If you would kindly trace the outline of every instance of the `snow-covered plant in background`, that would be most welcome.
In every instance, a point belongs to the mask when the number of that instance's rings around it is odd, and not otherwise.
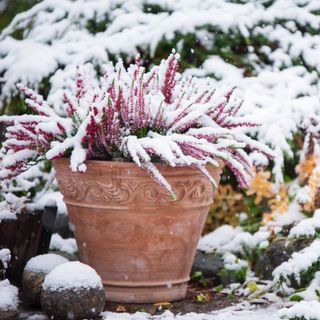
[[[33,212],[36,207],[40,209],[43,204],[38,203],[49,189],[54,189],[54,172],[50,170],[51,166],[46,163],[40,163],[33,166],[18,176],[11,179],[0,179],[0,222],[4,219],[17,219],[17,214],[29,212]],[[0,169],[3,169],[4,160],[3,162],[4,155],[0,150]]]
[[[298,252],[293,253],[292,257],[287,261],[283,263],[279,266],[273,271],[274,283],[280,286],[285,293],[293,293],[295,288],[305,287],[312,280],[315,273],[319,270],[320,266],[320,240],[317,239],[313,241],[311,245]]]
[[[178,72],[179,55],[173,52],[168,59],[162,61],[159,66],[154,66],[148,73],[140,64],[139,59],[126,69],[120,59],[115,66],[106,64],[103,78],[97,78],[91,65],[87,65],[79,70],[76,80],[76,91],[71,95],[66,93],[64,97],[65,101],[63,108],[64,115],[60,115],[38,94],[20,84],[19,89],[27,96],[26,103],[37,115],[1,116],[0,121],[8,126],[2,151],[5,155],[0,173],[2,179],[12,178],[45,158],[50,160],[62,157],[70,157],[70,166],[73,171],[86,171],[85,161],[91,159],[110,160],[121,156],[129,159],[148,171],[165,189],[173,195],[171,187],[153,163],[160,161],[170,166],[191,166],[200,171],[215,185],[217,185],[204,166],[208,164],[219,166],[219,159],[234,172],[241,187],[247,187],[251,174],[251,161],[246,151],[255,151],[271,157],[272,151],[236,129],[246,126],[252,127],[256,125],[247,118],[237,116],[242,103],[231,98],[234,90],[230,90],[223,96],[218,96],[209,81],[188,77],[182,77]]]
[[[318,320],[319,318],[320,309],[320,305],[318,301],[314,300],[312,301],[303,301],[288,308],[283,308],[278,311],[278,314],[281,319],[292,320]]]
[[[300,188],[299,189],[296,196],[296,200],[305,211],[312,212],[320,206],[320,152],[319,144],[320,140],[320,117],[316,115],[312,115],[303,120],[302,127],[305,133],[305,137],[302,151],[300,157],[300,162],[297,168],[299,175]]]

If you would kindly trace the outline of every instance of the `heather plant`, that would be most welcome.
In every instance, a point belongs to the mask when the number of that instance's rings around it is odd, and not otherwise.
[[[126,69],[120,59],[115,66],[111,64],[105,65],[104,77],[98,78],[90,64],[78,69],[73,95],[67,92],[63,95],[65,102],[62,110],[63,114],[58,114],[40,95],[20,84],[19,89],[27,96],[26,103],[35,114],[16,116],[1,116],[0,121],[8,126],[3,148],[4,157],[0,177],[4,179],[12,178],[43,159],[51,160],[61,157],[70,157],[70,166],[73,171],[86,171],[85,161],[90,159],[101,160],[110,160],[120,157],[127,158],[146,170],[174,197],[171,187],[156,167],[155,162],[161,162],[173,167],[190,166],[200,171],[216,186],[215,182],[206,169],[207,164],[218,166],[220,160],[233,171],[241,188],[247,186],[251,175],[251,161],[248,155],[249,151],[257,151],[267,156],[272,156],[272,150],[240,132],[239,127],[257,125],[244,117],[237,116],[242,103],[232,99],[233,88],[222,96],[217,95],[209,81],[188,77],[183,77],[178,73],[179,55],[173,52],[168,59],[162,61],[159,66],[154,66],[148,73],[138,60]]]

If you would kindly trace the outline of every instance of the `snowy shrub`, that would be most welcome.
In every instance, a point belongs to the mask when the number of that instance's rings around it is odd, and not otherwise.
[[[313,300],[318,300],[320,295],[320,273],[319,271],[315,273],[314,278],[310,283],[306,289],[302,291],[300,290],[294,295],[300,297],[300,300],[312,301]],[[291,302],[292,301],[292,297],[290,297]]]
[[[171,187],[161,175],[153,162],[161,161],[170,166],[190,166],[201,171],[215,186],[216,183],[205,168],[207,164],[218,166],[220,161],[226,164],[235,174],[241,187],[247,186],[251,173],[251,161],[246,151],[252,150],[272,157],[272,151],[267,147],[259,143],[236,129],[246,126],[256,126],[248,118],[237,116],[242,103],[232,100],[232,89],[223,96],[217,95],[210,82],[188,77],[182,77],[177,72],[180,55],[173,53],[168,58],[147,72],[140,64],[139,59],[126,70],[121,60],[114,66],[110,64],[105,66],[105,76],[97,79],[92,66],[88,65],[79,70],[76,80],[76,90],[72,95],[64,94],[63,115],[59,115],[41,96],[20,84],[19,89],[27,95],[26,103],[37,115],[1,116],[0,121],[8,126],[5,140],[2,149],[4,154],[0,176],[3,180],[12,178],[45,158],[50,160],[62,157],[70,157],[71,170],[86,171],[85,161],[90,159],[109,160],[119,157],[124,157],[133,161],[139,166],[147,170],[159,183],[173,195]]]
[[[240,259],[238,258],[233,254],[229,252],[226,252],[222,257],[224,264],[224,268],[220,271],[219,272],[219,276],[223,279],[221,280],[230,282],[238,283],[243,283],[246,279],[247,272],[248,268],[248,262]]]
[[[292,293],[292,288],[302,288],[309,284],[312,280],[316,272],[320,270],[320,240],[317,239],[313,241],[311,245],[305,248],[298,252],[293,253],[291,258],[288,261],[284,262],[273,271],[274,283],[278,286],[280,286],[285,293]]]
[[[225,253],[233,253],[241,258],[248,258],[249,255],[261,246],[265,246],[270,236],[270,231],[266,230],[266,228],[261,227],[259,231],[252,234],[246,232],[240,227],[234,228],[228,225],[223,225],[210,233],[206,235],[201,238],[198,245],[198,249],[207,252],[216,252],[224,254]]]
[[[313,217],[306,219],[305,219],[301,221],[290,230],[289,234],[289,238],[300,238],[298,237],[305,238],[310,238],[315,237],[320,235],[320,211],[319,209],[314,212],[314,213]]]
[[[308,212],[312,212],[319,207],[320,203],[320,151],[319,147],[320,137],[320,116],[313,115],[306,118],[301,125],[305,133],[305,137],[303,147],[300,158],[300,162],[297,168],[299,175],[299,179],[300,187],[296,194],[296,200],[303,210]]]
[[[320,318],[320,304],[318,301],[314,300],[309,302],[305,301],[300,302],[288,308],[279,309],[278,314],[281,319],[296,320],[319,320]]]
[[[47,161],[33,166],[18,176],[11,179],[0,179],[0,222],[4,219],[16,219],[18,213],[33,212],[35,209],[35,203],[43,197],[44,193],[48,191],[49,188],[54,188],[53,184],[54,178],[54,173],[51,169],[51,165]],[[4,155],[0,150],[0,171],[3,167],[4,161],[3,162]],[[40,208],[37,203],[38,210]]]

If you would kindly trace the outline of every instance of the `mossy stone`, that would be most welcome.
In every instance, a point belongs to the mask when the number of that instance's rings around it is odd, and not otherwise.
[[[36,306],[40,306],[40,300],[42,288],[42,285],[47,274],[47,273],[42,272],[38,271],[34,271],[24,270],[24,272],[22,278],[23,300],[25,304],[30,305]]]
[[[90,319],[95,319],[103,310],[105,303],[105,293],[103,288],[70,288],[66,289],[60,289],[56,290],[50,289],[43,289],[41,295],[41,306],[43,310],[51,319],[60,320],[71,319],[75,320]]]

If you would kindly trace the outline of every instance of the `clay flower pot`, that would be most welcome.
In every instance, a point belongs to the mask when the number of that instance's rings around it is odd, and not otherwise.
[[[87,169],[85,173],[72,172],[69,166],[69,159],[56,159],[54,163],[60,188],[67,206],[71,221],[75,227],[75,234],[81,261],[92,266],[102,278],[107,300],[118,302],[132,302],[141,303],[178,300],[185,297],[191,268],[199,238],[206,219],[209,207],[213,200],[214,190],[209,181],[197,171],[191,168],[174,168],[160,165],[156,166],[171,185],[178,198],[175,202],[146,172],[133,163],[110,161],[86,161]],[[221,169],[208,165],[208,170],[215,179],[219,181]]]

